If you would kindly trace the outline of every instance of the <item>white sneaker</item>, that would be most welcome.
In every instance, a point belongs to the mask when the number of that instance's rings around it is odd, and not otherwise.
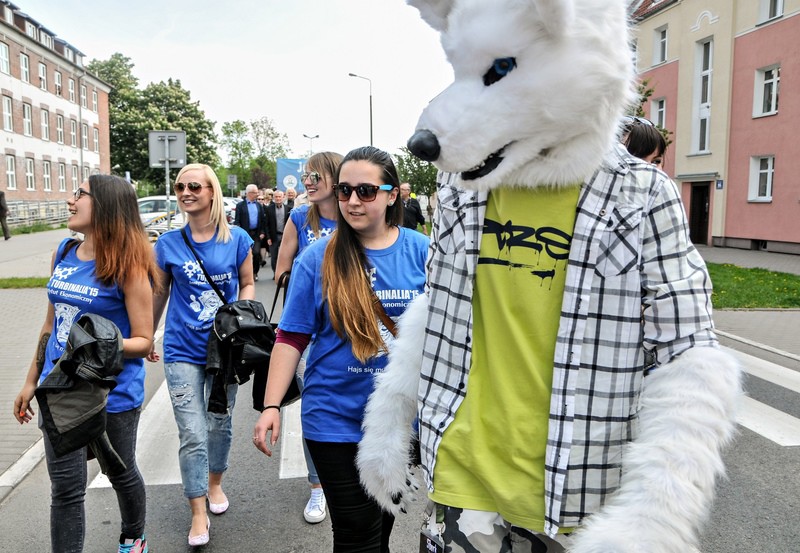
[[[311,495],[304,509],[304,518],[308,523],[315,524],[323,521],[326,517],[326,499],[322,488],[319,487],[311,489]]]

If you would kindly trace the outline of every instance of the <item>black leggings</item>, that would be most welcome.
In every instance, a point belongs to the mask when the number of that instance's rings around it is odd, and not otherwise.
[[[389,539],[395,518],[390,514],[383,512],[379,505],[367,495],[360,483],[358,471],[356,464],[357,443],[341,443],[319,442],[306,439],[306,443],[317,470],[325,494],[333,530],[333,553],[389,553]]]

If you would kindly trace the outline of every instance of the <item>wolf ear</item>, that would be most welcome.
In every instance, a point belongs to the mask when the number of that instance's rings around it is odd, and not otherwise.
[[[561,36],[574,25],[575,9],[574,0],[531,0],[531,3],[535,9],[538,15],[540,20],[550,34],[555,37]]]
[[[453,6],[454,0],[406,0],[409,5],[418,9],[423,20],[436,31],[442,32],[446,30],[447,26],[447,18]]]

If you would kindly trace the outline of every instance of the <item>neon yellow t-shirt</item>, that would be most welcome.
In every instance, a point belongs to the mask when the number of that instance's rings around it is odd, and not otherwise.
[[[492,191],[489,195],[473,296],[473,332],[471,368],[465,399],[442,438],[434,471],[432,499],[438,503],[468,509],[497,512],[514,525],[540,532],[544,529],[544,464],[552,381],[554,353],[579,186],[563,189],[504,189]]]

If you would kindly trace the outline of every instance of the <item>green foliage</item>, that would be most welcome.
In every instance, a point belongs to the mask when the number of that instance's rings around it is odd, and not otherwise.
[[[717,264],[709,263],[708,267],[714,289],[712,300],[715,309],[734,308],[800,308],[800,276],[785,273],[769,271],[765,269],[747,269],[728,264]]]
[[[639,98],[639,103],[635,108],[631,115],[641,117],[645,117],[644,105],[654,93],[655,89],[649,86],[650,81],[649,77],[637,83],[637,91]],[[656,127],[663,136],[666,142],[668,147],[672,142],[670,137],[673,133],[665,128],[656,125]]]
[[[264,116],[248,123],[240,120],[224,123],[221,128],[222,136],[220,143],[228,155],[227,166],[218,168],[218,174],[233,174],[237,176],[238,188],[243,189],[248,183],[253,183],[262,188],[275,186],[277,167],[276,159],[288,157],[289,144],[287,134],[278,132],[270,118]]]
[[[4,278],[0,279],[0,289],[12,289],[35,288],[42,288],[46,287],[50,277],[13,277],[11,278]]]
[[[401,147],[402,154],[396,155],[395,160],[401,182],[408,182],[411,186],[412,191],[419,195],[423,195],[429,198],[436,192],[436,183],[437,169],[433,164],[422,160],[413,155],[407,147]]]
[[[214,132],[214,122],[208,120],[197,102],[191,100],[190,92],[182,87],[179,80],[169,79],[165,82],[152,83],[143,89],[138,88],[138,80],[133,74],[134,65],[128,57],[116,52],[107,60],[93,60],[87,65],[87,69],[113,86],[109,96],[109,110],[111,165],[121,173],[128,170],[135,181],[146,181],[164,190],[164,170],[149,168],[148,132],[155,130],[180,130],[186,132],[187,150],[187,163],[204,163],[213,167],[219,164],[219,158],[216,152],[216,136]]]

